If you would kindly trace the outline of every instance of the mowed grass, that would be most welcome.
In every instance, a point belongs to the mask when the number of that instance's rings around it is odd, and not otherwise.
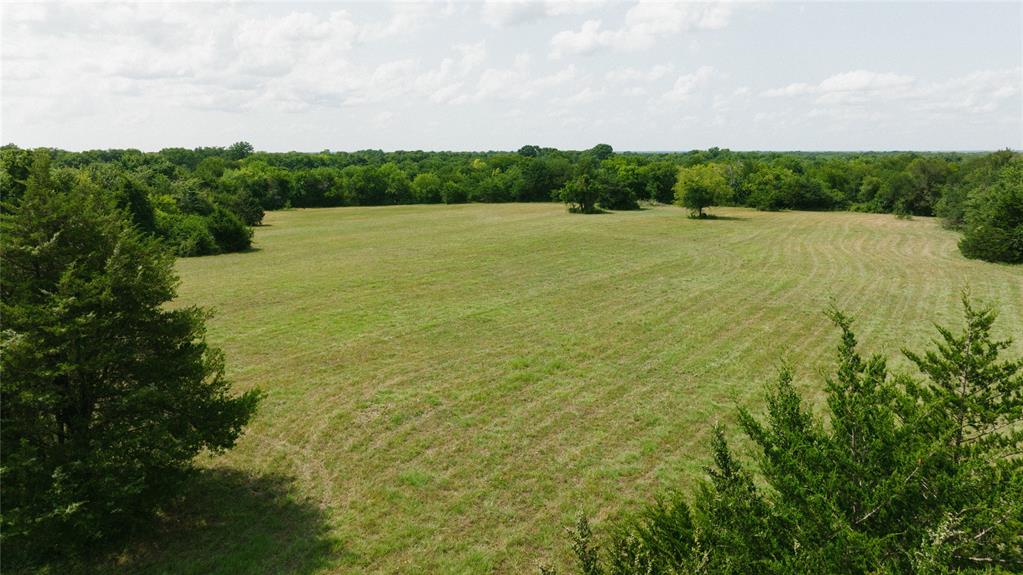
[[[930,321],[960,325],[959,289],[1000,306],[999,335],[1023,336],[1023,268],[966,260],[956,250],[957,236],[930,219],[900,220],[888,215],[713,209],[719,220],[696,221],[674,206],[589,216],[568,214],[561,204],[521,204],[320,209],[268,213],[251,253],[179,260],[180,303],[210,307],[209,340],[226,351],[230,377],[238,389],[262,388],[268,396],[235,451],[203,462],[203,478],[156,538],[134,547],[113,565],[129,573],[533,573],[540,560],[563,566],[570,558],[564,529],[582,512],[598,521],[627,511],[667,487],[692,485],[707,462],[708,433],[715,422],[732,423],[737,405],[757,407],[781,360],[790,361],[807,396],[820,400],[821,370],[831,366],[838,335],[822,314],[830,300],[856,317],[855,328],[866,351],[885,353],[900,370],[909,366],[898,354],[903,343],[919,349],[935,334]]]

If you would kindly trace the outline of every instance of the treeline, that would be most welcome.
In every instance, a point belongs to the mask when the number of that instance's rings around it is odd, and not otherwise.
[[[784,153],[736,152],[718,148],[682,153],[616,153],[605,143],[581,152],[525,145],[516,152],[441,152],[364,150],[359,152],[281,153],[255,152],[250,144],[240,142],[228,147],[170,148],[148,154],[136,150],[44,151],[53,167],[55,183],[64,187],[84,178],[117,194],[140,228],[162,237],[180,255],[198,255],[247,249],[252,234],[244,227],[260,225],[265,210],[304,207],[352,206],[433,203],[566,201],[580,211],[639,209],[640,202],[674,202],[679,169],[711,164],[725,177],[729,192],[722,203],[766,210],[846,210],[942,217],[948,226],[968,232],[962,247],[967,256],[999,261],[1023,262],[1023,226],[1020,155],[1008,150],[991,153]],[[10,145],[1,148],[3,187],[8,197],[19,197],[33,160],[33,152]]]

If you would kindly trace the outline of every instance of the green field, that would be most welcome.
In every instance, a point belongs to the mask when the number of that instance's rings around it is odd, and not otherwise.
[[[718,220],[696,221],[674,206],[589,216],[569,215],[561,204],[517,204],[323,209],[268,213],[249,253],[179,260],[180,302],[214,308],[208,337],[226,352],[230,376],[240,390],[258,386],[269,394],[235,451],[203,462],[204,472],[183,506],[115,562],[122,571],[146,573],[532,573],[540,560],[562,563],[569,559],[564,528],[582,511],[599,522],[670,486],[690,483],[702,473],[711,424],[734,421],[735,405],[756,406],[782,357],[792,363],[807,395],[817,394],[838,339],[822,313],[830,300],[857,317],[856,329],[866,348],[895,358],[905,342],[919,348],[934,334],[930,322],[959,323],[959,289],[969,283],[974,296],[1000,305],[999,335],[1023,334],[1023,268],[965,260],[956,249],[957,236],[930,219],[899,220],[890,215],[714,209]]]

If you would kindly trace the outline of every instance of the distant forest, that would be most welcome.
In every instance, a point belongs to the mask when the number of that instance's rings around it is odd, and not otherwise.
[[[0,177],[5,201],[18,201],[33,169],[50,172],[53,185],[60,190],[79,185],[97,186],[110,191],[140,229],[159,237],[180,257],[246,250],[251,245],[251,226],[260,225],[265,210],[311,207],[481,202],[544,202],[560,200],[583,182],[600,208],[608,210],[638,209],[643,202],[675,203],[679,169],[710,164],[725,177],[730,191],[720,203],[766,210],[848,210],[912,216],[940,216],[945,226],[965,232],[960,246],[965,256],[1013,263],[1023,262],[1023,159],[1012,150],[983,153],[858,152],[736,152],[719,148],[673,153],[615,153],[607,143],[579,152],[527,145],[514,152],[442,152],[365,150],[356,152],[257,152],[245,141],[227,147],[171,148],[149,153],[128,149],[95,150],[76,152],[53,149],[28,150],[10,144],[0,148]]]

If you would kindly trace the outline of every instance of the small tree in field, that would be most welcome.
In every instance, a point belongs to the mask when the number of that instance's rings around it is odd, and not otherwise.
[[[700,164],[691,167],[679,169],[675,186],[675,203],[689,209],[694,217],[701,218],[705,216],[703,210],[708,207],[726,202],[730,198],[731,188],[721,168],[715,164]]]
[[[592,180],[591,176],[583,174],[576,177],[565,184],[565,186],[556,192],[556,197],[562,201],[569,205],[569,210],[574,213],[594,214],[598,212],[596,206],[599,195],[599,190]]]
[[[256,407],[258,394],[255,390],[233,398],[224,375],[223,356],[204,342],[206,311],[193,307],[169,309],[165,306],[174,296],[173,257],[151,238],[140,233],[114,204],[112,194],[102,192],[84,179],[59,192],[50,180],[47,157],[38,156],[18,205],[5,207],[2,222],[3,273],[0,279],[3,317],[0,402],[1,415],[4,561],[30,553],[38,557],[80,547],[126,530],[172,496],[200,450],[218,451],[231,447]]]

